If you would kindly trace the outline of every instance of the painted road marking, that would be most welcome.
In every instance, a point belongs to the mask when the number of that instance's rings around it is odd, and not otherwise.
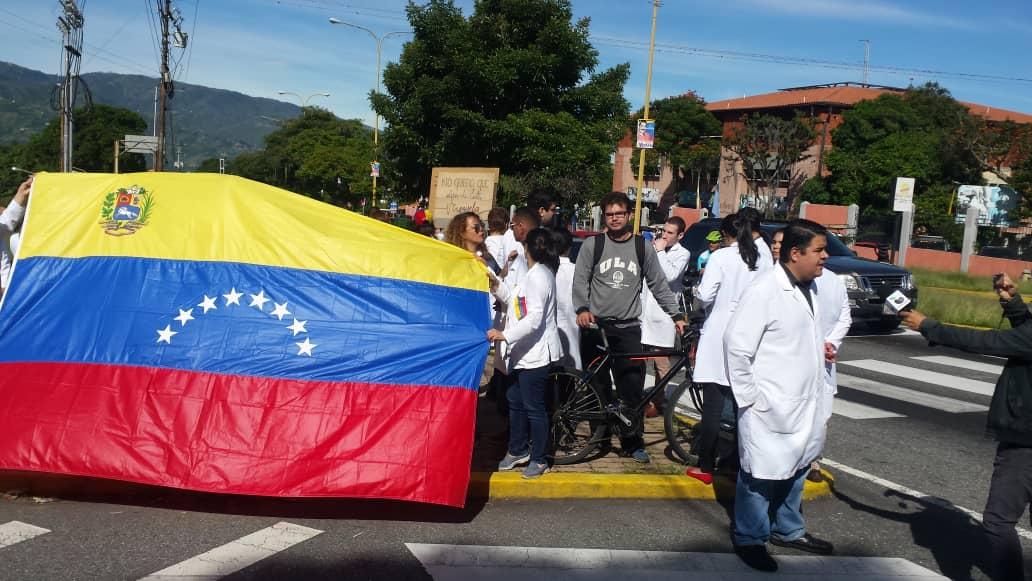
[[[976,511],[955,505],[944,499],[926,494],[921,492],[887,480],[861,470],[844,465],[827,458],[820,459],[821,464],[862,479],[891,490],[919,499],[924,503],[964,513],[980,523],[982,519],[982,515]],[[1032,532],[1020,527],[1016,527],[1018,534],[1026,539],[1032,540]]]
[[[998,375],[1003,371],[1005,366],[968,360],[960,358],[945,356],[918,356],[911,359],[947,366],[958,367],[966,369]]]
[[[961,413],[984,412],[988,410],[987,406],[921,392],[850,375],[838,372],[837,377],[839,386],[910,403],[950,413]],[[837,396],[835,402],[839,401]]]
[[[836,396],[833,401],[833,412],[834,414],[857,420],[893,418],[906,417],[904,415],[857,403],[844,400]]]
[[[981,395],[991,396],[995,388],[994,384],[937,372],[922,370],[915,368],[871,359],[840,361],[839,366],[853,367],[900,378],[908,379]]]
[[[172,580],[211,581],[224,577],[322,533],[323,531],[286,522],[280,522],[276,524],[146,576],[142,581],[168,581]]]
[[[729,553],[688,553],[649,551],[568,548],[551,548],[405,543],[435,581],[519,581],[536,578],[552,581],[625,581],[630,578],[669,581],[689,579],[711,579],[736,580],[769,579],[771,575],[750,569],[736,555]],[[854,579],[877,580],[912,579],[946,579],[934,572],[901,558],[776,555],[781,571],[795,578],[819,578],[823,581]]]
[[[51,532],[50,530],[23,522],[17,521],[11,521],[0,525],[0,548],[7,547],[33,538]]]

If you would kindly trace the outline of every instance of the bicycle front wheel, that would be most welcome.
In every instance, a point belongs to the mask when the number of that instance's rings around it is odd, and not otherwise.
[[[563,370],[549,373],[548,382],[552,404],[552,412],[550,426],[550,444],[555,464],[560,465],[575,463],[582,460],[592,453],[606,437],[606,415],[604,402],[592,385],[582,380],[577,373]]]
[[[664,427],[668,443],[674,455],[683,462],[690,465],[697,465],[698,457],[691,453],[692,443],[696,434],[695,428],[698,423],[698,412],[695,408],[690,390],[692,383],[689,377],[669,394],[664,415]]]

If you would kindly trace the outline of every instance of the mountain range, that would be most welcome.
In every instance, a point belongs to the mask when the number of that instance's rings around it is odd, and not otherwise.
[[[170,103],[170,137],[174,145],[168,150],[168,164],[175,162],[178,147],[185,169],[194,169],[205,159],[216,157],[231,158],[242,152],[261,149],[265,135],[277,129],[281,120],[301,115],[301,107],[273,99],[254,97],[232,91],[178,82]],[[52,99],[56,101],[56,89],[61,77],[0,61],[0,143],[23,142],[42,129],[58,113],[51,105]],[[159,79],[145,76],[110,73],[88,73],[82,74],[77,106],[83,106],[87,89],[94,102],[133,110],[147,120],[150,134],[155,108],[155,91]]]

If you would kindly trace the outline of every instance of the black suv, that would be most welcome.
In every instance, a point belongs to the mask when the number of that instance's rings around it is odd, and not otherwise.
[[[902,268],[889,264],[858,257],[836,235],[830,235],[828,241],[828,258],[824,267],[838,275],[847,288],[852,314],[853,323],[865,323],[870,328],[881,331],[891,331],[900,324],[897,316],[883,314],[884,299],[898,288],[916,304],[918,293],[911,274]],[[705,237],[710,231],[719,230],[721,218],[709,218],[696,223],[689,228],[681,242],[692,253],[686,282],[693,282],[698,279],[697,257],[708,248]],[[786,223],[776,222],[762,222],[763,235],[769,244],[773,232],[784,227]]]

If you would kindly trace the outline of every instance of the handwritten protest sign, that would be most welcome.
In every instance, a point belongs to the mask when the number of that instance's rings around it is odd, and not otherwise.
[[[485,221],[488,213],[494,205],[499,175],[499,168],[479,168],[435,167],[432,171],[429,199],[429,206],[432,211],[434,226],[444,228],[455,215],[469,211],[476,212]]]

